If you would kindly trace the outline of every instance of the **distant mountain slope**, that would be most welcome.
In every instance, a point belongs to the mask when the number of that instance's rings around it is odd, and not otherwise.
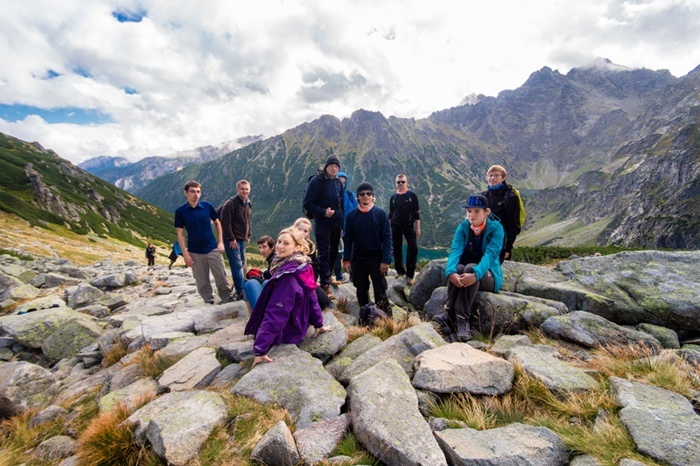
[[[135,193],[143,198],[171,211],[185,200],[181,189],[187,179],[203,181],[205,195],[216,205],[235,192],[235,181],[243,177],[252,182],[255,234],[274,234],[301,214],[300,202],[307,178],[331,151],[339,155],[353,190],[361,180],[373,183],[379,204],[386,209],[396,173],[406,173],[421,202],[422,245],[448,246],[455,227],[465,214],[458,206],[466,196],[485,189],[484,171],[495,162],[508,167],[508,181],[523,189],[529,219],[519,244],[603,245],[616,244],[651,247],[700,248],[698,188],[700,138],[698,132],[700,69],[678,79],[666,71],[628,70],[603,60],[584,68],[575,68],[565,75],[546,67],[536,72],[518,89],[501,92],[498,96],[470,98],[468,104],[438,112],[425,119],[386,118],[379,113],[359,110],[343,121],[327,115],[207,163],[191,166],[156,180]]]
[[[0,133],[0,210],[16,215],[34,225],[41,226],[50,223],[65,225],[78,234],[93,233],[101,237],[111,237],[139,246],[145,246],[145,241],[153,239],[169,243],[173,240],[174,235],[172,214],[139,199],[88,173],[61,158],[51,150],[46,150],[37,143],[27,143]]]
[[[91,173],[127,191],[132,193],[158,177],[168,173],[174,172],[192,164],[201,163],[217,159],[237,149],[262,139],[262,136],[246,136],[235,140],[222,143],[214,146],[210,145],[176,153],[169,156],[155,156],[147,157],[137,162],[131,163],[120,157],[111,157],[101,156],[82,162],[79,166]]]

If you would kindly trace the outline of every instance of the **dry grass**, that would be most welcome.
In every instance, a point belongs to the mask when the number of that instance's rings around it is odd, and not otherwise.
[[[103,368],[106,368],[119,362],[122,358],[128,354],[128,346],[120,342],[112,346],[105,354],[103,358]]]
[[[611,346],[595,350],[593,359],[588,366],[607,376],[615,376],[627,379],[641,381],[679,393],[690,398],[694,390],[700,390],[700,368],[679,357],[672,350],[662,350],[658,355],[656,350],[642,345],[635,346]]]
[[[225,400],[228,411],[228,422],[212,434],[200,451],[199,456],[188,464],[192,466],[212,466],[216,465],[239,466],[249,466],[253,465],[249,457],[252,450],[264,434],[278,422],[283,420],[294,432],[292,420],[286,410],[271,404],[261,404],[250,398],[233,394],[228,390],[223,388],[215,391]]]
[[[115,408],[94,418],[80,436],[78,440],[79,444],[77,454],[81,463],[98,466],[133,466],[160,463],[153,452],[135,443],[133,437],[133,427],[122,426],[122,422],[132,413],[126,406],[118,404]]]
[[[412,327],[421,323],[420,319],[412,317],[408,317],[410,318],[397,321],[391,318],[382,318],[376,320],[373,327],[352,326],[347,328],[348,337],[348,341],[351,342],[360,337],[367,334],[371,334],[376,336],[383,340],[385,340],[392,336],[397,334],[406,329]]]
[[[32,418],[37,412],[37,410],[28,410],[5,420],[0,423],[0,466],[7,466],[21,464],[31,461],[31,451],[43,441],[54,436],[61,434],[62,418],[33,427],[29,425]]]
[[[180,358],[170,356],[161,354],[155,354],[151,349],[150,345],[146,345],[138,351],[134,359],[135,363],[139,365],[144,376],[156,379],[166,370],[173,365],[178,362]]]

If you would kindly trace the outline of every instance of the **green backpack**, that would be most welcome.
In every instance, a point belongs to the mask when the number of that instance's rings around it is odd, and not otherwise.
[[[525,222],[526,218],[526,213],[522,198],[519,191],[515,187],[508,185],[508,187],[517,197],[520,209],[519,220],[519,225],[521,229]],[[506,196],[506,209],[507,207],[507,200],[508,196]]]

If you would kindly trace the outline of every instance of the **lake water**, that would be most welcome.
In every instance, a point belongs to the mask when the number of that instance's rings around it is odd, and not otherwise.
[[[449,250],[445,249],[428,249],[418,247],[418,262],[425,260],[446,259],[449,254]],[[406,246],[404,243],[403,248],[403,256],[405,262],[406,252]]]

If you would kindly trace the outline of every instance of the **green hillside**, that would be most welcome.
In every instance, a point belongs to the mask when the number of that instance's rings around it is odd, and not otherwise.
[[[103,238],[113,238],[143,248],[149,239],[170,244],[174,238],[173,217],[171,213],[147,203],[112,185],[86,172],[36,143],[28,143],[0,133],[0,210],[16,215],[33,225],[41,227],[51,224],[61,225],[80,235],[93,234]]]

